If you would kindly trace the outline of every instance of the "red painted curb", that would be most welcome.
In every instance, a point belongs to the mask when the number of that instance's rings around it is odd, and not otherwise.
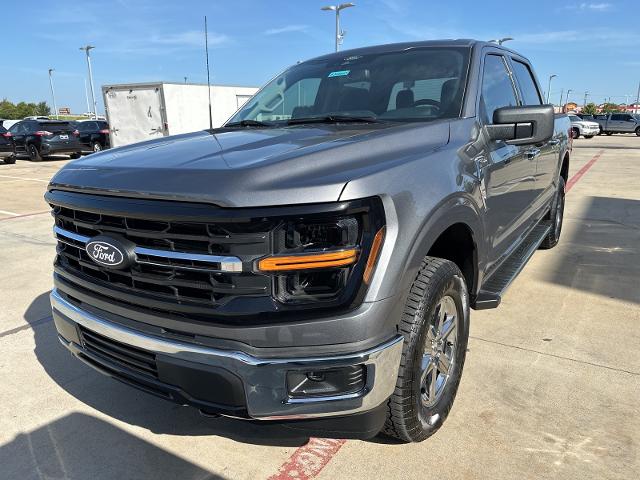
[[[595,163],[601,156],[604,152],[604,150],[600,150],[594,157],[577,172],[568,181],[565,188],[565,192],[569,192],[570,190]]]
[[[344,444],[346,440],[338,439],[311,438],[307,444],[298,448],[280,468],[276,474],[270,476],[268,480],[308,480],[317,476]]]

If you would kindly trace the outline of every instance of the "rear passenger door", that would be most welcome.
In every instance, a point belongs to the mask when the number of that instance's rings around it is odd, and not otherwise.
[[[543,143],[523,147],[523,153],[526,159],[532,163],[535,179],[531,186],[535,191],[531,196],[532,215],[538,207],[538,203],[542,202],[555,192],[555,176],[557,172],[560,144],[560,132],[554,132],[554,137]],[[539,88],[532,71],[527,63],[512,56],[511,61],[512,69],[520,92],[521,104],[528,106],[542,105],[542,101]]]
[[[27,152],[25,147],[26,141],[26,135],[27,131],[26,124],[27,122],[23,121],[13,125],[9,130],[12,135],[16,151],[19,154]]]
[[[504,141],[486,140],[486,149],[479,162],[480,173],[487,212],[485,217],[486,229],[490,236],[491,252],[488,253],[490,266],[501,260],[517,243],[527,226],[526,213],[532,201],[535,167],[535,163],[524,157],[521,147],[508,144]],[[479,105],[479,120],[482,125],[493,124],[493,112],[501,107],[518,105],[518,99],[514,83],[505,56],[491,53],[485,56]]]

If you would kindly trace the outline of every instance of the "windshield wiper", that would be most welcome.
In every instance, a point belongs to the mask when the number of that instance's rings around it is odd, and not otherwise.
[[[288,120],[287,124],[290,125],[317,123],[345,123],[349,122],[354,123],[381,123],[381,121],[372,116],[355,116],[335,114],[330,114],[330,115],[311,117],[302,117]]]
[[[225,124],[224,127],[232,127],[230,128],[237,127],[271,127],[274,125],[256,120],[244,119],[246,120],[242,120]]]

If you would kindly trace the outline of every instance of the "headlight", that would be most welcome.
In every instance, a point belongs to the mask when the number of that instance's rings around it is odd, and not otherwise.
[[[343,207],[332,213],[317,213],[284,219],[272,234],[272,254],[256,261],[255,268],[260,273],[273,276],[274,296],[282,304],[312,304],[319,305],[342,304],[354,299],[365,290],[371,276],[384,239],[384,214],[381,199],[375,197],[343,203]]]

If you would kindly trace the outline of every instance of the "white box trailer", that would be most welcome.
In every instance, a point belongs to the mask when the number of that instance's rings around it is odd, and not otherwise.
[[[162,82],[104,85],[102,90],[107,119],[109,123],[111,147],[115,147],[165,136],[192,132],[209,128],[209,115],[208,86],[204,84],[193,84]],[[254,87],[211,85],[211,99],[213,127],[219,127],[249,99],[258,89]]]

